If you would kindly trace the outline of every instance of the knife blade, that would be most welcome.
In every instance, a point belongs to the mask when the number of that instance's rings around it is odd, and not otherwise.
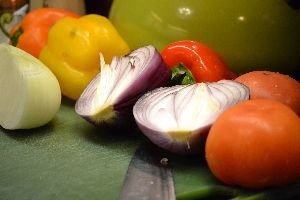
[[[124,180],[122,189],[119,198],[121,200],[174,200],[176,199],[173,179],[172,170],[167,158],[167,154],[152,145],[148,143],[142,143],[137,149],[132,158],[128,167],[127,173]]]

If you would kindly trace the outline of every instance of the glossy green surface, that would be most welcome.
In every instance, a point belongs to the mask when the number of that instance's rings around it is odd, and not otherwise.
[[[110,18],[120,33],[129,44],[131,48],[136,48],[148,44],[152,44],[160,49],[170,42],[182,39],[191,39],[200,41],[216,50],[225,60],[231,69],[237,72],[243,72],[256,69],[268,69],[284,71],[300,70],[300,10],[293,9],[283,0],[206,0],[153,0],[149,1],[137,0],[114,0],[110,14]]]
[[[9,131],[0,128],[0,200],[51,200],[56,199],[69,200],[94,200],[99,199],[104,200],[117,199],[131,158],[138,146],[148,142],[134,127],[127,133],[116,132],[112,130],[104,130],[94,127],[78,116],[74,111],[74,104],[64,101],[55,119],[49,124],[41,128],[29,130]],[[168,155],[168,163],[172,166],[176,193],[180,199],[185,199],[194,195],[199,199],[205,199],[217,196],[216,200],[228,195],[236,196],[247,192],[236,188],[226,187],[218,182],[210,172],[203,160],[198,157],[185,157],[173,155]],[[300,199],[300,183],[290,188],[280,188],[271,194],[280,193],[279,199],[284,199],[289,194],[293,194],[294,199]],[[263,194],[263,196],[270,195],[264,191],[250,191],[249,195]]]
[[[45,127],[24,131],[6,131],[0,128],[0,199],[10,200],[35,199],[39,200],[44,199],[70,199],[74,200],[81,199],[117,199],[118,193],[122,185],[124,175],[132,155],[136,147],[139,142],[135,136],[127,136],[123,135],[115,136],[104,131],[95,128],[75,114],[72,104],[63,104],[55,119]]]

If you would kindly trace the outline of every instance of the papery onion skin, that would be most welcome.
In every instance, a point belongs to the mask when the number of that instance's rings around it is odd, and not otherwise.
[[[18,48],[12,46],[8,44],[2,43],[0,46],[0,56],[1,60],[0,65],[0,94],[2,95],[0,98],[0,126],[8,130],[25,129],[31,129],[43,126],[48,123],[54,118],[60,107],[61,103],[61,92],[58,80],[56,78],[52,72],[42,63],[39,60],[28,53]]]
[[[147,67],[147,71],[145,71],[141,74],[139,78],[135,80],[131,87],[126,90],[119,98],[117,103],[114,106],[115,110],[118,110],[124,106],[127,107],[128,104],[131,112],[133,104],[138,100],[138,98],[148,91],[152,90],[158,87],[160,87],[168,85],[170,80],[171,72],[166,65],[162,59],[162,58],[159,52],[155,49],[155,51],[152,58],[151,57],[151,62],[148,61],[149,67]],[[136,54],[142,50],[144,48],[140,48],[132,52],[130,55],[134,53]],[[143,47],[145,48],[153,48],[155,47],[149,46]]]
[[[133,113],[137,125],[144,135],[150,139],[156,145],[171,152],[179,154],[190,154],[201,153],[204,149],[204,145],[209,129],[220,113],[238,102],[249,99],[249,89],[242,84],[229,80],[223,81],[212,83],[199,83],[188,86],[178,86],[159,88],[144,95],[137,101],[133,108]],[[155,112],[157,112],[157,117],[162,114],[164,109],[170,109],[170,115],[176,112],[177,107],[170,95],[173,95],[175,99],[177,94],[188,88],[186,87],[194,87],[201,92],[199,97],[192,96],[191,98],[207,99],[208,102],[204,102],[203,106],[199,105],[187,105],[192,101],[184,101],[187,103],[186,107],[191,106],[195,106],[194,110],[190,107],[191,112],[199,112],[203,111],[199,119],[193,119],[192,115],[186,116],[182,116],[190,120],[199,120],[199,125],[190,124],[195,128],[180,127],[180,122],[177,120],[177,127],[170,128],[166,131],[164,124],[163,126],[158,122],[150,118],[156,115]],[[227,93],[226,100],[224,95],[219,98],[219,94],[215,94],[218,90],[209,89],[214,85],[218,85],[221,90],[223,86],[223,93]],[[157,105],[167,98],[171,98],[169,104],[173,104],[173,108],[165,107],[162,104],[161,108]],[[231,93],[230,89],[226,90],[222,83],[229,87],[234,86],[238,87],[235,93]],[[155,105],[150,103],[156,100],[155,98],[159,99]],[[174,115],[174,119],[179,120],[175,115]],[[213,107],[207,108],[206,106],[210,105]],[[155,111],[151,112],[151,106]],[[219,102],[224,100],[227,102]],[[216,106],[220,107],[216,110]],[[166,118],[166,123],[169,123]]]
[[[132,107],[141,95],[157,87],[165,86],[169,84],[170,77],[171,72],[163,61],[160,54],[153,46],[149,45],[135,50],[123,57],[114,57],[110,67],[120,68],[122,62],[126,62],[126,59],[130,59],[125,67],[134,69],[137,68],[143,69],[136,74],[128,86],[126,86],[114,100],[103,104],[99,110],[93,113],[93,109],[91,105],[98,95],[102,95],[100,90],[100,94],[97,94],[97,88],[100,87],[101,78],[105,78],[101,72],[94,78],[81,95],[77,101],[75,107],[75,111],[86,120],[97,126],[104,126],[108,125],[110,127],[116,128],[117,126],[126,127],[130,126],[130,124],[134,124],[134,120],[132,114]],[[118,87],[118,83],[112,87],[112,91],[106,96],[110,97],[114,91],[114,89]],[[116,84],[112,82],[108,82],[108,84]],[[121,74],[121,78],[123,78]]]

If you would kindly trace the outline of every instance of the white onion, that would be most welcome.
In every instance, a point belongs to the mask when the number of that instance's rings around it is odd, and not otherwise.
[[[54,117],[60,106],[61,102],[61,90],[58,81],[51,71],[42,63],[37,59],[24,51],[7,44],[0,44],[0,104],[0,126],[6,129],[26,129],[39,127],[49,122]]]

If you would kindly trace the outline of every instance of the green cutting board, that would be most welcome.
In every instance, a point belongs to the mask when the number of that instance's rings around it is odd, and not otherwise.
[[[8,131],[0,128],[0,200],[51,200],[55,199],[72,200],[82,199],[87,200],[101,199],[106,200],[117,199],[131,158],[138,146],[148,141],[134,126],[125,132],[121,131],[97,128],[84,120],[74,112],[74,103],[64,99],[60,109],[56,116],[49,124],[40,128],[29,130]],[[201,157],[182,157],[171,155],[169,161],[173,168],[175,188],[178,199],[189,197],[197,197],[197,199],[206,199],[218,196],[223,198],[227,195],[233,196],[242,195],[263,195],[264,197],[269,195],[267,191],[244,191],[238,188],[232,188],[221,185],[212,175]],[[271,193],[289,194],[300,195],[294,194],[295,190],[300,192],[300,184],[294,184],[288,188],[272,189]]]

